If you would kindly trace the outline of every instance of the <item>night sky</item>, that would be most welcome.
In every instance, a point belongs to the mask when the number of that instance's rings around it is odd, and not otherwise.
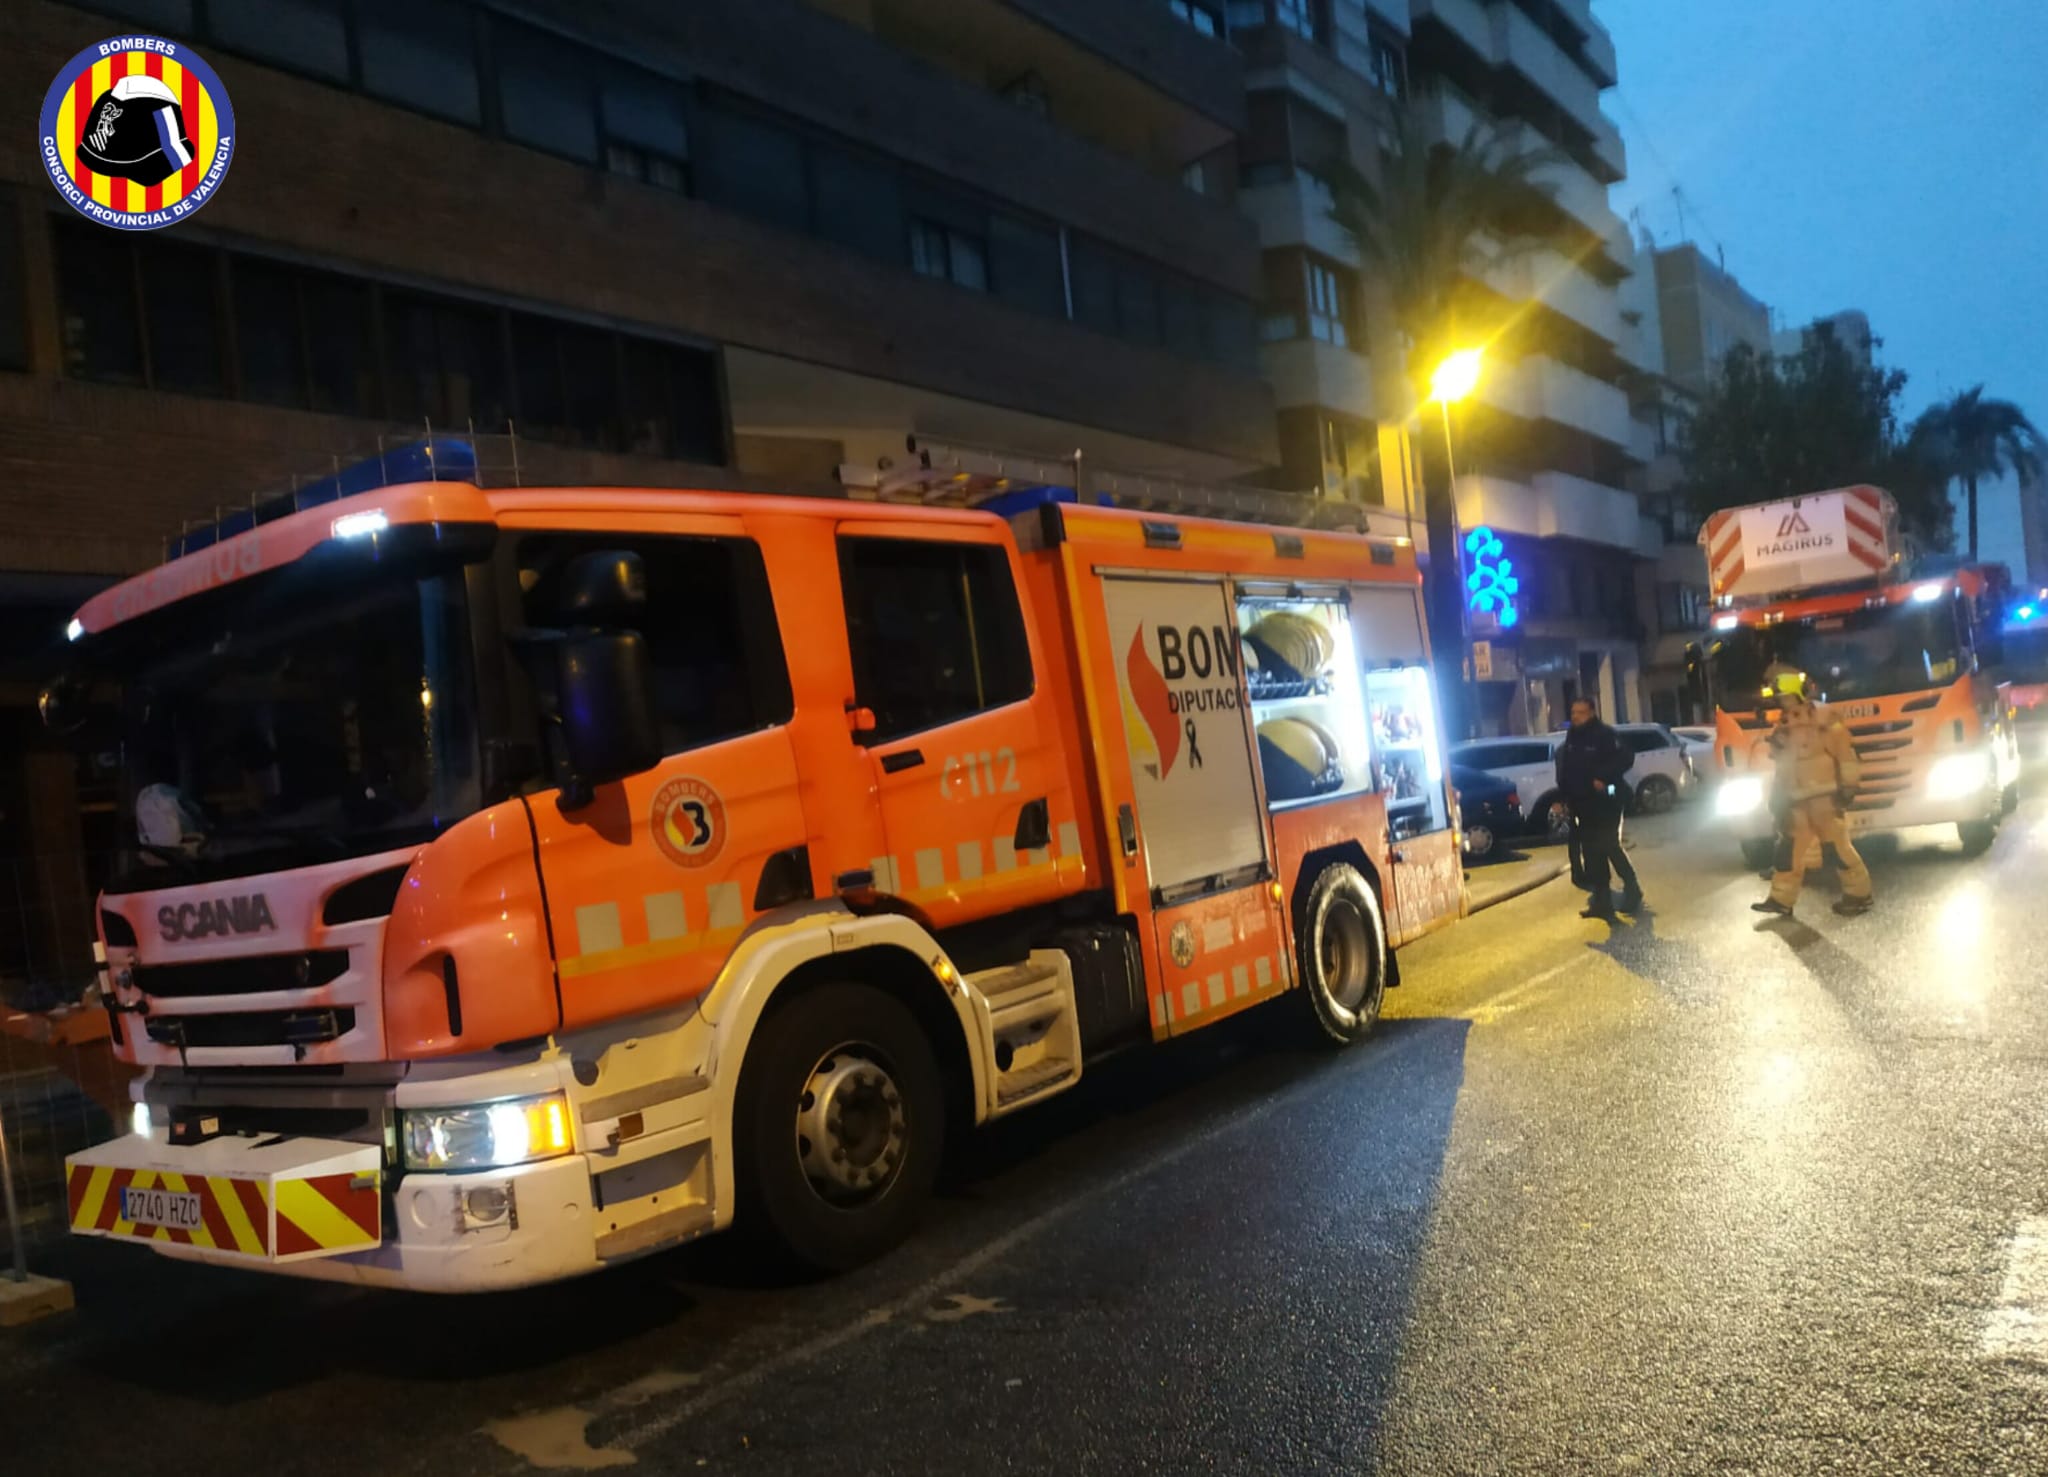
[[[1614,35],[1622,83],[1604,98],[1628,145],[1629,178],[1610,193],[1617,213],[1635,217],[1664,246],[1689,237],[1782,315],[1784,326],[1852,306],[1868,312],[1885,362],[1909,372],[1904,409],[1913,416],[1932,400],[1982,381],[1991,395],[2012,400],[2048,431],[2048,0],[1598,0],[1597,12]],[[1983,555],[2020,566],[2017,502],[2004,486],[1983,499]],[[1684,192],[1682,236],[1674,183]]]

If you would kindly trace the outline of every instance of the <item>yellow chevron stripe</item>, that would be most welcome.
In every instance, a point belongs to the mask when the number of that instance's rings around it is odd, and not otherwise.
[[[223,1177],[209,1177],[207,1181],[215,1200],[227,1222],[237,1250],[250,1255],[262,1255],[264,1250],[262,1238],[249,1220],[231,1180]]]
[[[329,1248],[373,1244],[373,1238],[304,1180],[282,1180],[276,1184],[277,1214],[291,1220],[319,1246]]]
[[[111,1166],[93,1166],[89,1175],[87,1187],[78,1212],[71,1222],[74,1228],[88,1230],[94,1227],[101,1212],[114,1172]]]

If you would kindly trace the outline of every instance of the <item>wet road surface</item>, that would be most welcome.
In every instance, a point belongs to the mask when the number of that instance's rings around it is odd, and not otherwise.
[[[1866,919],[1836,919],[1822,878],[1789,923],[1749,913],[1764,887],[1685,813],[1630,827],[1653,911],[1615,928],[1580,919],[1568,882],[1539,887],[1407,952],[1380,1031],[1346,1054],[1303,1047],[1279,1019],[1246,1018],[1178,1047],[1093,1070],[1077,1091],[980,1136],[917,1241],[878,1265],[819,1286],[764,1285],[738,1248],[714,1242],[570,1286],[490,1299],[426,1300],[184,1269],[126,1248],[73,1244],[60,1253],[83,1307],[72,1320],[0,1339],[0,1471],[36,1474],[235,1472],[500,1474],[635,1467],[656,1473],[1321,1472],[2048,1472],[2048,799],[2032,798],[1979,860],[1921,839],[1872,860],[1881,906]]]

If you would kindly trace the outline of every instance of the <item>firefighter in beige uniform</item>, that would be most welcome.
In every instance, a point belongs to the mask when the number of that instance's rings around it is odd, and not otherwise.
[[[1786,674],[1776,681],[1781,704],[1780,732],[1775,737],[1777,781],[1789,800],[1791,839],[1789,863],[1776,872],[1768,899],[1753,906],[1756,911],[1788,916],[1799,895],[1806,869],[1818,863],[1818,847],[1832,844],[1840,861],[1843,894],[1833,911],[1848,917],[1868,911],[1872,903],[1870,875],[1850,838],[1844,807],[1859,778],[1860,765],[1845,725],[1812,703],[1802,674]]]

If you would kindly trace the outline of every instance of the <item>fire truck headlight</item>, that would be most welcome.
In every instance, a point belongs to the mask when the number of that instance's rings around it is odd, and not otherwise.
[[[1927,788],[1930,799],[1939,801],[1963,799],[1981,792],[1991,781],[1990,757],[1984,753],[1951,754],[1938,761],[1928,773]]]
[[[405,1165],[409,1170],[452,1171],[507,1167],[567,1154],[573,1148],[567,1100],[562,1093],[468,1106],[403,1110],[403,1141]]]
[[[1756,777],[1734,777],[1725,781],[1719,788],[1716,798],[1716,812],[1723,817],[1746,816],[1761,807],[1764,799],[1764,782]]]

